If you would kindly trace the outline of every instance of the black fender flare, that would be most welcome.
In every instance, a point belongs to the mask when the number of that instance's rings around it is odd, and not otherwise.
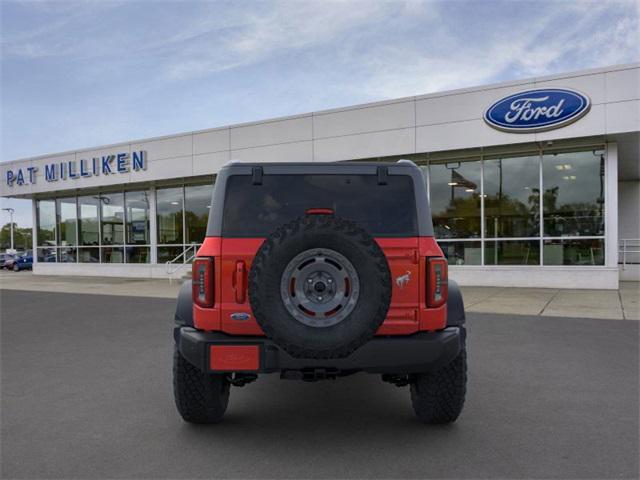
[[[192,288],[192,280],[187,280],[182,285],[179,291],[174,319],[176,323],[181,326],[193,326],[193,311]]]
[[[448,284],[447,314],[447,326],[463,326],[465,323],[465,317],[464,304],[460,287],[455,281],[449,279]]]

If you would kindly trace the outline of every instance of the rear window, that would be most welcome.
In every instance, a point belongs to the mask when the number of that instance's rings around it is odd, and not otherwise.
[[[377,175],[267,175],[263,176],[261,185],[253,185],[251,175],[233,175],[228,178],[222,232],[227,237],[265,237],[279,226],[304,214],[308,208],[330,208],[340,217],[353,220],[374,236],[417,236],[417,222],[412,178],[407,175],[388,175],[386,185],[378,185]]]

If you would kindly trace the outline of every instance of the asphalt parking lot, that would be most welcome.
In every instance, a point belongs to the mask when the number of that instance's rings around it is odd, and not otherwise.
[[[227,419],[220,425],[196,427],[182,423],[173,406],[171,375],[173,301],[169,299],[67,294],[1,290],[1,411],[2,478],[328,478],[638,478],[639,384],[639,322],[632,321],[470,314],[469,319],[469,381],[466,407],[456,425],[431,428],[417,423],[410,406],[408,391],[381,382],[377,376],[358,375],[334,381],[309,384],[264,377],[247,387],[233,389]]]

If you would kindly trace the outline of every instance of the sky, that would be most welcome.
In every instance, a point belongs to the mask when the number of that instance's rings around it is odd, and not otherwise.
[[[150,1],[18,1],[0,1],[1,30],[0,95],[0,161],[232,124],[355,104],[640,60],[640,0],[614,1],[391,1]],[[19,225],[31,226],[30,201],[2,199],[2,207],[14,207]],[[8,222],[8,213],[0,210],[0,225]]]

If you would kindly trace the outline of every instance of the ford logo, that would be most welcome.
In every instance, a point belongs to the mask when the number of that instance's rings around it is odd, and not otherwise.
[[[575,90],[563,89],[535,89],[521,92],[504,98],[496,102],[487,109],[484,115],[484,120],[492,127],[503,131],[527,133],[548,130],[564,126],[579,119],[589,111],[591,103],[589,97]]]
[[[235,312],[230,314],[230,318],[235,321],[246,321],[250,319],[250,314],[243,312]]]

